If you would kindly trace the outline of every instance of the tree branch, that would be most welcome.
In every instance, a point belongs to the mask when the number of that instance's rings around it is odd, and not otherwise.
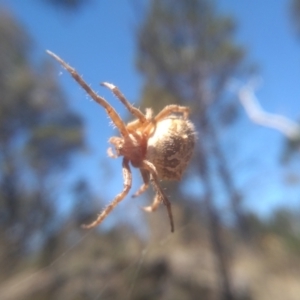
[[[263,126],[268,127],[275,129],[279,131],[292,140],[299,139],[300,133],[300,125],[297,123],[281,115],[276,114],[272,114],[264,111],[258,101],[254,93],[255,87],[253,82],[245,85],[239,89],[238,94],[239,99],[246,112],[251,120],[256,123]]]

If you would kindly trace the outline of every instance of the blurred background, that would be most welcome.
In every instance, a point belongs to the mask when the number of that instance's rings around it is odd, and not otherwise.
[[[1,0],[0,5],[0,166],[0,299],[96,299],[223,299],[300,300],[300,130],[299,126],[300,104],[300,0],[265,2],[260,1],[158,0],[99,1],[93,0]],[[106,152],[109,137],[118,135],[103,108],[93,102],[64,69],[46,53],[46,49],[53,51],[78,70],[87,83],[114,106],[124,120],[129,121],[133,118],[111,93],[98,85],[103,81],[111,82],[118,86],[130,101],[143,110],[150,106],[157,114],[165,105],[177,103],[191,107],[191,118],[197,128],[198,138],[193,160],[180,182],[161,182],[172,203],[176,232],[171,234],[165,206],[150,215],[139,208],[152,202],[152,189],[137,199],[127,196],[99,227],[93,230],[83,230],[79,225],[92,221],[123,187],[121,159],[109,159]],[[133,170],[132,195],[142,183],[138,170]]]

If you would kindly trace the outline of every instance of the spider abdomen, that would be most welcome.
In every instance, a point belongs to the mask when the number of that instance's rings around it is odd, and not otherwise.
[[[158,122],[155,127],[154,131],[148,140],[146,158],[149,161],[155,165],[159,178],[170,180],[180,180],[184,171],[186,168],[192,156],[195,144],[195,137],[196,139],[194,125],[188,120],[174,116],[171,116]]]

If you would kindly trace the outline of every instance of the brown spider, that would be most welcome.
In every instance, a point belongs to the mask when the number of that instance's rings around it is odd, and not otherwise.
[[[48,51],[46,52],[59,62],[72,76],[78,83],[90,96],[94,101],[103,106],[114,124],[120,131],[121,137],[113,137],[108,140],[114,146],[115,154],[111,148],[108,149],[108,155],[113,158],[123,156],[122,167],[123,165],[124,188],[106,208],[100,213],[95,221],[87,225],[83,225],[83,228],[91,228],[101,223],[116,206],[128,193],[132,184],[132,176],[129,164],[129,161],[133,167],[139,168],[144,183],[132,197],[137,197],[146,191],[151,181],[156,194],[152,205],[143,208],[146,211],[151,212],[155,211],[161,202],[166,206],[170,221],[171,229],[172,233],[174,230],[174,225],[170,202],[165,194],[159,184],[159,179],[180,180],[183,172],[186,168],[192,156],[195,143],[195,132],[193,124],[188,120],[189,108],[187,107],[175,105],[169,105],[164,108],[153,118],[151,109],[146,109],[146,114],[144,114],[138,109],[131,105],[117,87],[112,84],[104,82],[102,85],[110,89],[113,93],[125,106],[132,115],[136,117],[135,120],[126,125],[111,105],[106,100],[95,93],[75,70],[54,53]],[[182,114],[182,116],[174,115],[176,114]]]

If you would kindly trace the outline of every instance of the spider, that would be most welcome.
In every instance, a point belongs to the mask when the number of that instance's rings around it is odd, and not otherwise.
[[[100,224],[111,212],[126,196],[131,188],[132,182],[132,176],[130,168],[130,162],[133,167],[139,168],[143,180],[143,184],[132,197],[137,197],[146,191],[151,183],[155,192],[155,196],[151,205],[143,208],[146,212],[152,212],[156,210],[161,202],[166,206],[170,222],[171,232],[174,232],[174,225],[172,212],[170,202],[159,184],[159,179],[174,180],[180,180],[191,158],[195,144],[195,138],[196,134],[193,124],[188,120],[189,108],[177,105],[169,105],[165,107],[154,117],[151,109],[147,109],[145,114],[131,104],[127,100],[117,87],[110,83],[104,82],[101,85],[111,90],[114,95],[122,102],[127,109],[136,119],[126,125],[111,105],[103,98],[96,94],[75,70],[58,56],[47,49],[47,53],[60,63],[71,75],[75,80],[88,94],[91,98],[103,107],[114,124],[118,129],[120,133],[121,137],[111,137],[108,142],[113,145],[114,151],[109,147],[108,154],[112,159],[123,155],[122,168],[124,181],[124,185],[123,189],[104,210],[100,213],[95,221],[87,225],[82,225],[83,228],[92,228]]]

